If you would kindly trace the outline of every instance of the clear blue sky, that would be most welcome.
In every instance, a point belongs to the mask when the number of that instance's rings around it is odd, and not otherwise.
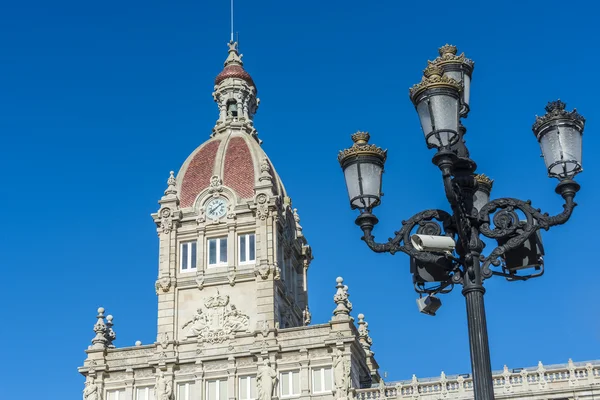
[[[383,241],[407,218],[425,208],[446,207],[438,170],[432,166],[407,89],[419,80],[427,59],[433,59],[439,46],[450,42],[476,61],[467,141],[481,171],[495,178],[493,196],[529,199],[551,214],[561,211],[561,200],[554,192],[555,181],[549,180],[530,126],[548,101],[560,98],[588,118],[584,140],[584,173],[577,177],[583,188],[572,221],[545,234],[547,273],[541,280],[511,284],[497,277],[485,283],[493,369],[524,367],[538,364],[597,359],[600,335],[596,291],[600,273],[594,256],[598,241],[592,214],[598,203],[600,162],[591,153],[598,144],[597,7],[590,1],[545,1],[447,2],[324,0],[287,1],[237,0],[236,21],[246,68],[257,83],[262,105],[254,123],[300,214],[304,231],[314,249],[309,285],[313,322],[326,322],[332,314],[335,277],[342,274],[349,286],[355,314],[366,313],[381,370],[394,380],[470,371],[464,300],[459,290],[445,296],[437,318],[418,314],[406,255],[374,255],[362,242],[349,207],[336,152],[350,144],[349,135],[357,130],[369,130],[375,143],[390,150],[383,183],[386,196],[377,213],[381,221],[374,234]],[[4,347],[0,373],[0,398],[30,399],[78,399],[84,384],[76,369],[85,360],[84,350],[92,340],[96,308],[101,305],[114,315],[119,347],[155,341],[156,307],[157,239],[150,213],[156,211],[170,169],[177,170],[191,151],[208,138],[218,114],[211,96],[214,76],[222,69],[229,33],[229,1],[24,1],[5,3],[0,14],[0,116],[3,226],[0,244],[2,281],[0,342]]]

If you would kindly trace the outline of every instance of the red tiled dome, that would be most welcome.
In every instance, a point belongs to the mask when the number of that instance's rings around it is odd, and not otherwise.
[[[220,140],[216,140],[207,143],[194,155],[185,172],[181,186],[180,193],[180,201],[182,207],[188,207],[192,205],[200,191],[209,186],[211,176],[213,172],[213,168],[220,142]]]
[[[224,69],[219,73],[215,79],[215,85],[217,85],[224,80],[228,78],[236,78],[241,79],[245,81],[252,86],[256,86],[255,85],[250,75],[244,70],[242,66],[234,64],[224,66]]]

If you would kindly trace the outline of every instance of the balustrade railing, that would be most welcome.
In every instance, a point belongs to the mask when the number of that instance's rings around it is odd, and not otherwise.
[[[509,370],[506,365],[502,371],[493,372],[493,377],[495,392],[498,398],[515,398],[522,394],[536,392],[556,392],[567,391],[571,393],[589,389],[591,384],[600,384],[600,360],[595,361],[575,363],[571,360],[566,364],[544,366],[540,361],[537,367]],[[473,383],[472,378],[469,374],[446,376],[443,371],[440,377],[420,379],[413,375],[412,380],[393,382],[371,388],[354,390],[354,400],[418,399],[468,399],[473,397]]]

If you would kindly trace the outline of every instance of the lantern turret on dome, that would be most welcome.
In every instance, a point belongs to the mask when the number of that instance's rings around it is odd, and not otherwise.
[[[256,96],[257,92],[256,86],[252,78],[249,73],[244,70],[242,59],[243,55],[238,52],[238,43],[232,41],[228,43],[229,53],[227,58],[224,63],[224,69],[216,76],[213,97],[219,108],[219,117],[212,134],[217,134],[226,132],[228,127],[238,127],[246,130],[258,140],[256,137],[257,133],[253,127],[253,118],[258,108],[259,100]]]

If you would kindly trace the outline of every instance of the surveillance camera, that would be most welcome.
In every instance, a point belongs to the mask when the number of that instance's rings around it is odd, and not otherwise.
[[[440,299],[431,295],[425,296],[427,297],[417,299],[417,304],[420,312],[427,315],[436,316],[435,312],[440,308],[442,304]]]
[[[422,235],[418,234],[411,235],[411,242],[414,247],[419,251],[444,252],[452,252],[456,246],[455,241],[451,237],[445,236]]]

